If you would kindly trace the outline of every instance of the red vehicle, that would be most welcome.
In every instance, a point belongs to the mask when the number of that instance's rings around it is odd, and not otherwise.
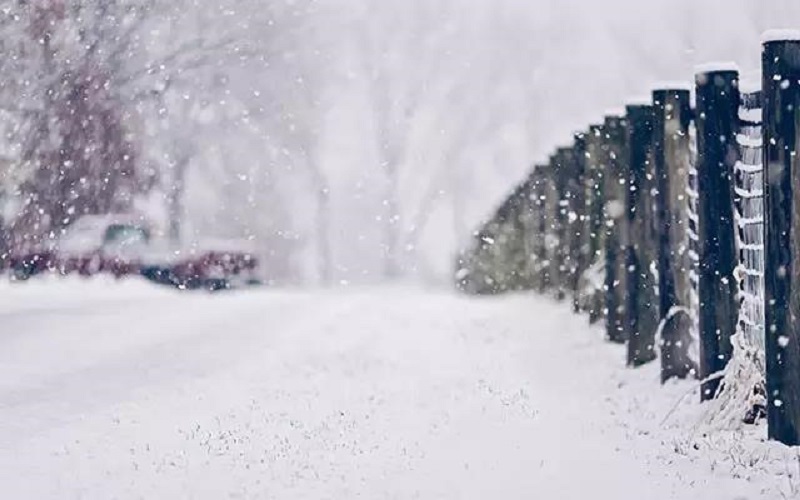
[[[131,275],[141,275],[153,282],[175,286],[181,289],[195,289],[202,288],[215,290],[256,283],[257,260],[248,244],[241,242],[216,242],[204,245],[196,244],[188,248],[177,248],[153,237],[153,230],[142,216],[113,214],[102,216],[85,216],[70,226],[63,236],[40,250],[22,255],[11,255],[10,264],[15,277],[22,280],[46,271],[87,276],[106,273],[119,277]]]

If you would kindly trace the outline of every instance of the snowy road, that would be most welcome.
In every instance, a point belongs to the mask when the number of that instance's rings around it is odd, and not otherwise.
[[[770,498],[766,484],[712,472],[651,432],[672,402],[658,388],[653,370],[634,373],[622,369],[622,350],[604,344],[582,319],[545,300],[531,297],[473,300],[438,292],[394,288],[321,292],[253,292],[216,295],[179,295],[135,282],[122,285],[68,282],[18,287],[0,285],[0,497],[5,498],[68,498],[491,499],[705,499]],[[632,398],[634,376],[661,397]]]

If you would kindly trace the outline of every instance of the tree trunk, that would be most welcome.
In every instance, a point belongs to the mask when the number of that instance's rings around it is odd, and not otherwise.
[[[460,180],[458,173],[455,169],[455,164],[451,169],[451,191],[453,215],[452,224],[453,222],[454,239],[457,250],[460,247],[462,242],[468,241],[468,232],[469,230],[464,222],[464,206],[465,208],[463,186]]]
[[[399,230],[401,226],[399,202],[398,197],[399,187],[398,170],[395,164],[391,164],[386,168],[387,182],[387,186],[386,199],[384,200],[385,212],[383,219],[384,237],[384,277],[389,280],[395,279],[400,276],[401,272],[399,261],[399,248],[400,239]]]
[[[168,202],[168,235],[170,242],[177,245],[181,242],[183,214],[183,198],[185,191],[185,183],[186,171],[189,163],[188,159],[184,159],[175,164],[172,183],[169,187]]]

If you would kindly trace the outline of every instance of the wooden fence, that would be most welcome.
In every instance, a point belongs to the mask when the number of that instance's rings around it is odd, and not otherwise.
[[[529,289],[570,302],[575,311],[587,313],[590,323],[604,321],[607,340],[627,345],[627,364],[633,368],[660,359],[662,379],[695,377],[701,380],[700,399],[712,400],[726,391],[726,366],[745,349],[764,380],[747,389],[764,396],[770,437],[792,445],[800,444],[800,160],[797,155],[800,127],[800,36],[792,32],[770,32],[764,38],[761,89],[744,93],[735,66],[715,65],[698,69],[693,86],[670,85],[654,90],[651,101],[628,105],[623,114],[606,116],[571,139],[571,146],[557,149],[546,162],[535,166],[476,234],[471,246],[459,254],[456,285],[467,293],[492,294]]]

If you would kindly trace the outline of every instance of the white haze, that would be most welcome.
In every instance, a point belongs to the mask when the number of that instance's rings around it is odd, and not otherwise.
[[[186,162],[186,188],[183,196],[181,234],[186,241],[208,238],[249,238],[258,244],[271,280],[295,283],[359,283],[394,278],[448,279],[454,252],[528,170],[571,136],[635,96],[647,95],[656,81],[691,81],[696,63],[735,60],[747,76],[758,72],[760,54],[759,35],[766,28],[800,26],[800,2],[789,0],[603,0],[437,0],[250,0],[214,2],[184,1],[166,17],[150,20],[147,53],[152,60],[189,40],[207,39],[210,57],[181,69],[161,101],[136,103],[144,156],[162,172],[160,186],[137,204],[166,227],[175,165]],[[232,36],[224,52],[213,52],[214,42]]]

